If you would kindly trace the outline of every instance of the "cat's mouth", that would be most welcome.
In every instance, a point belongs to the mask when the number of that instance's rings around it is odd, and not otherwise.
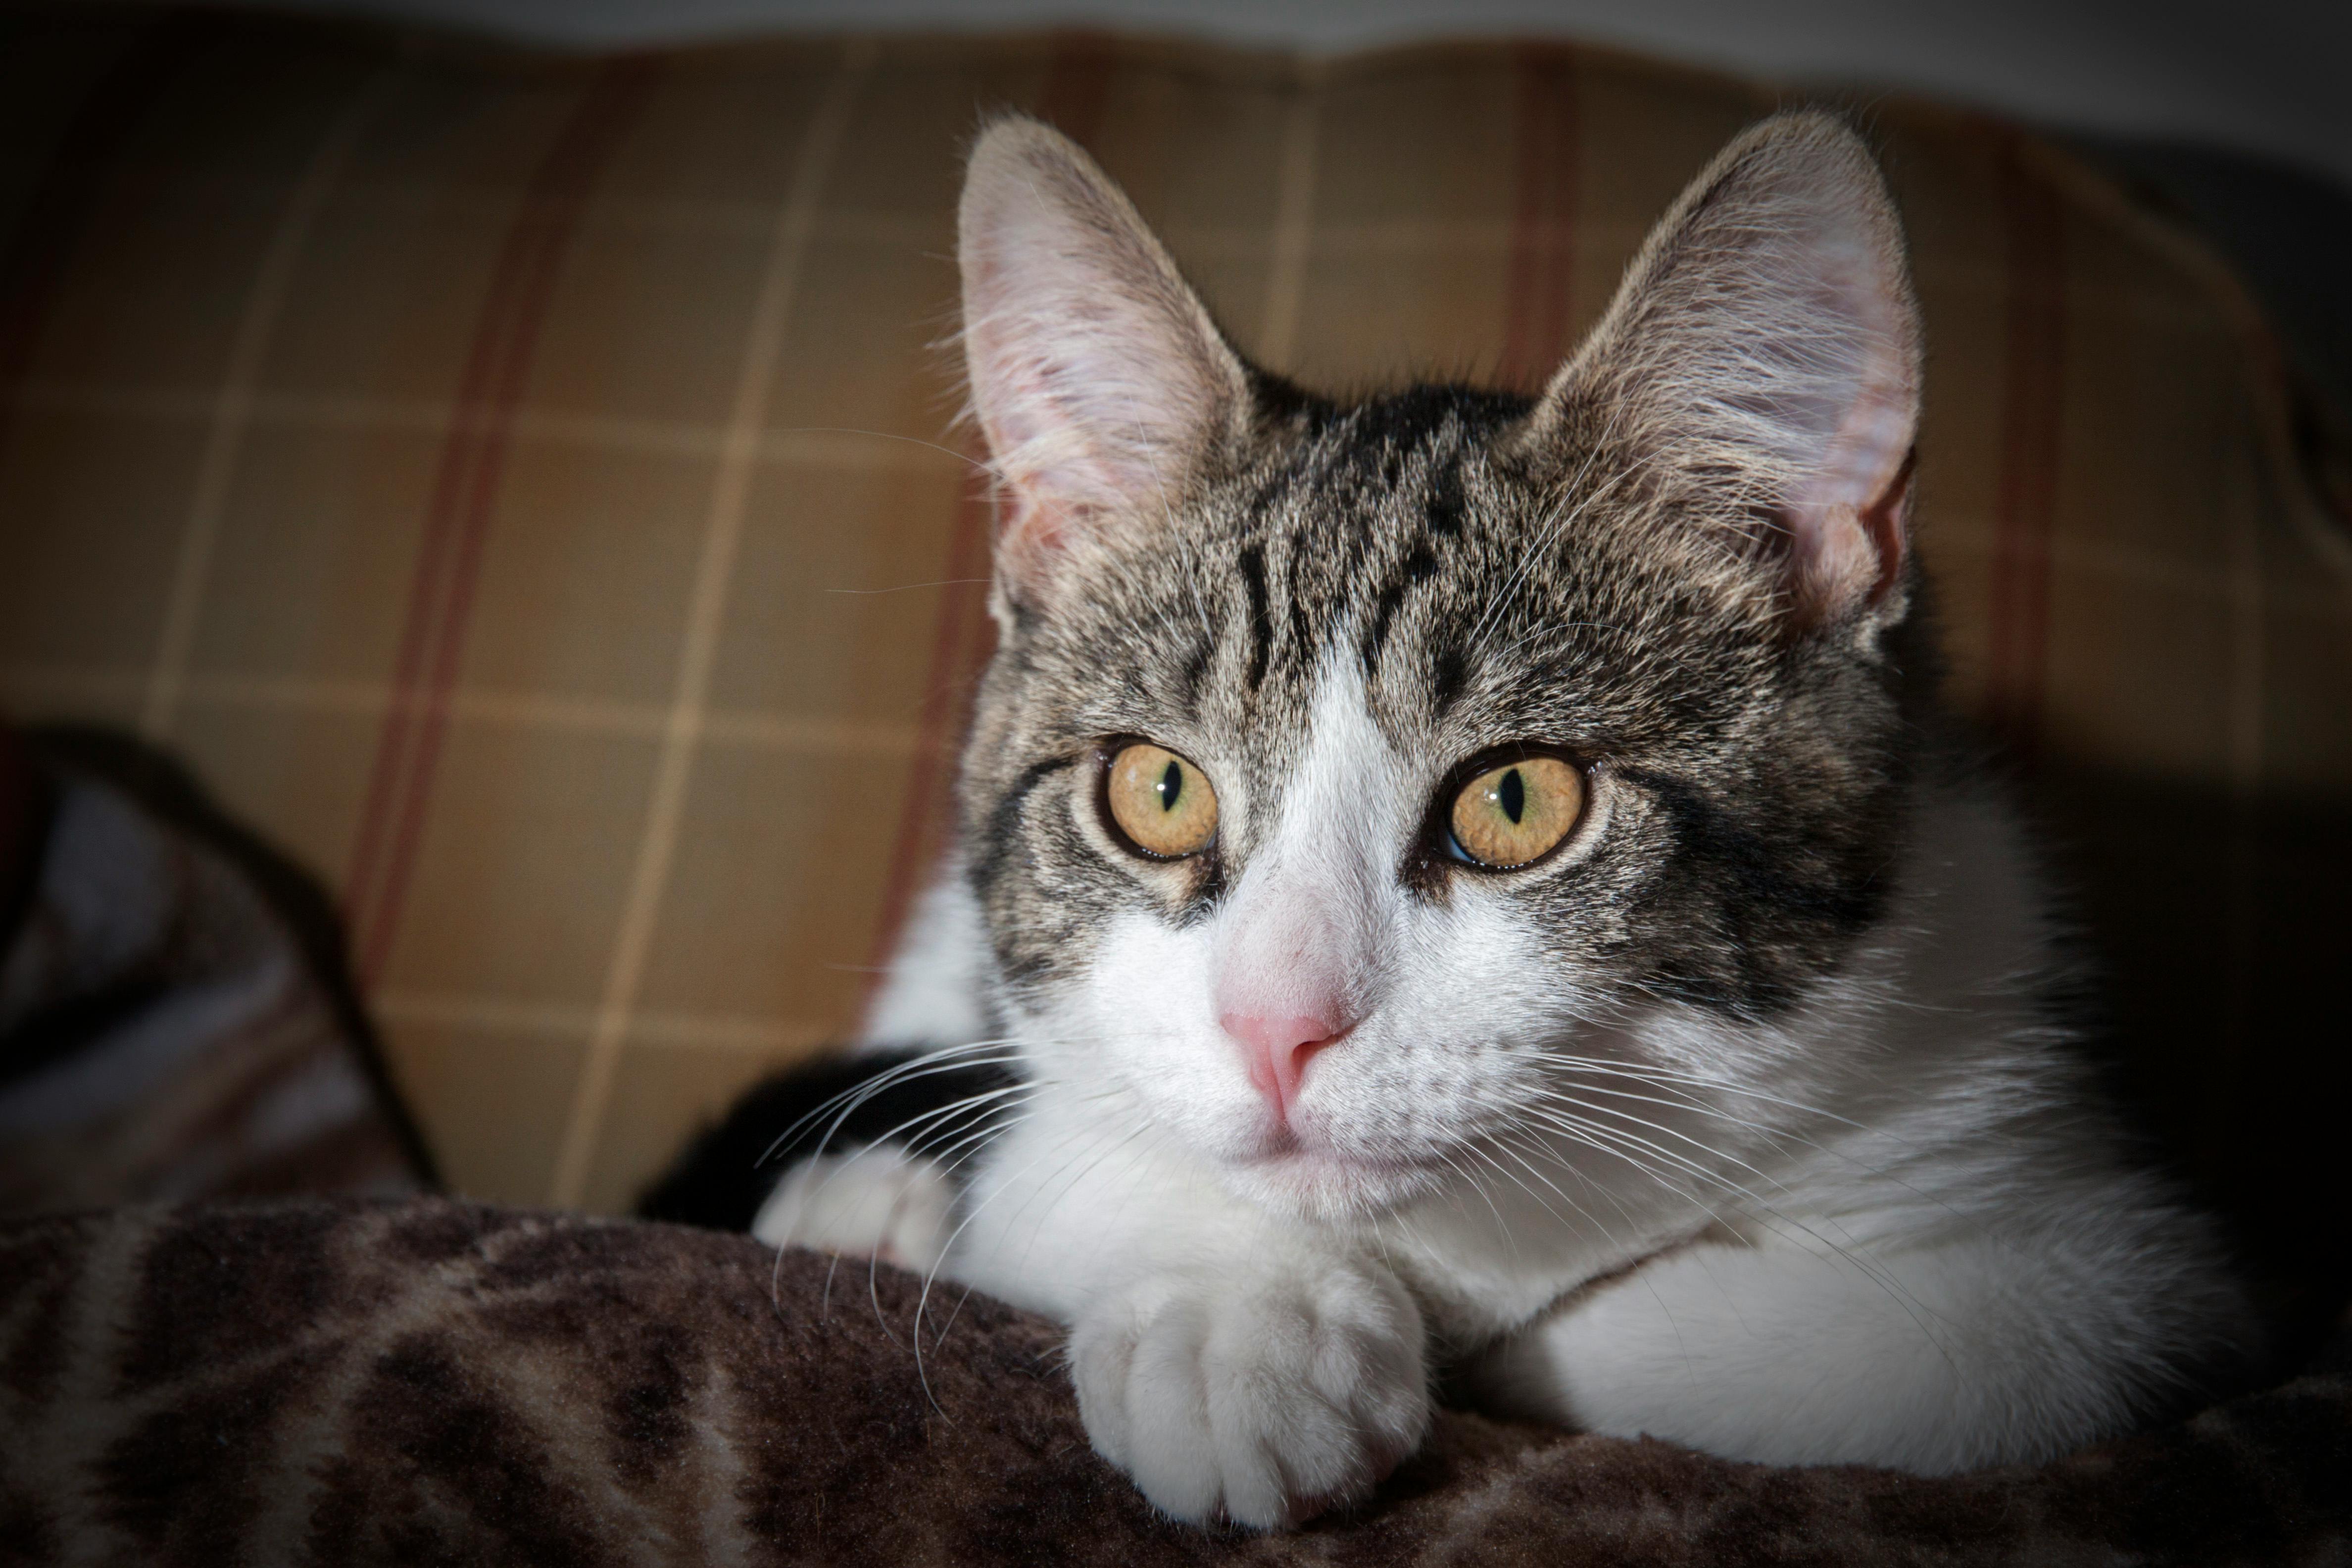
[[[1437,1160],[1353,1152],[1304,1141],[1286,1126],[1269,1137],[1259,1151],[1234,1163],[1234,1175],[1263,1202],[1327,1217],[1350,1214],[1363,1215],[1392,1208],[1436,1185],[1445,1167]]]

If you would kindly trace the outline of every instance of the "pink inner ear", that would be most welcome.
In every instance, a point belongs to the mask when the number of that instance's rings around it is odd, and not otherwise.
[[[1067,408],[1063,384],[1073,373],[1043,352],[1048,345],[977,324],[967,335],[975,405],[999,471],[997,551],[1000,568],[1019,598],[1041,594],[1051,578],[1054,558],[1066,548],[1087,516],[1115,489],[1086,429],[1083,415]]]
[[[1869,589],[1869,603],[1875,604],[1883,600],[1899,580],[1907,551],[1907,521],[1911,484],[1916,463],[1916,447],[1906,450],[1894,478],[1878,498],[1864,507],[1860,519],[1877,559],[1880,572]]]
[[[1913,462],[1913,400],[1908,387],[1884,374],[1867,383],[1827,447],[1821,469],[1785,519],[1792,537],[1790,565],[1795,596],[1808,623],[1828,618],[1859,603],[1878,603],[1899,578],[1904,557],[1907,491]]]
[[[1790,537],[1788,566],[1790,599],[1800,630],[1830,620],[1856,606],[1881,603],[1900,580],[1906,552],[1906,522],[1913,463],[1907,455],[1879,495],[1859,507],[1841,506],[1786,519]]]
[[[1905,550],[1906,503],[1916,435],[1917,398],[1913,371],[1902,348],[1895,297],[1866,252],[1846,267],[1824,268],[1838,279],[1834,330],[1849,334],[1857,357],[1852,399],[1821,448],[1814,473],[1787,513],[1792,542],[1792,594],[1806,622],[1829,618],[1860,603],[1878,603],[1899,579]]]
[[[1056,495],[1007,482],[999,488],[995,549],[1000,574],[1015,599],[1026,604],[1037,600],[1048,588],[1055,561],[1066,552],[1074,536],[1083,526],[1084,509],[1059,499]]]
[[[1063,556],[1112,529],[1151,526],[1203,449],[1247,395],[1246,374],[1141,218],[1086,154],[1046,126],[1008,120],[987,131],[974,153],[959,216],[967,355],[973,403],[1003,485],[999,573],[1024,596],[1048,592]]]

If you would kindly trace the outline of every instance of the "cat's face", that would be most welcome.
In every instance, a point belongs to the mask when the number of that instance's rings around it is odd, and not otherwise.
[[[1005,480],[996,599],[1003,642],[982,691],[963,782],[965,844],[1011,1010],[1038,1066],[1186,1143],[1258,1198],[1322,1214],[1378,1212],[1440,1183],[1497,1140],[1543,1131],[1543,1086],[1570,1055],[1607,1059],[1661,1049],[1643,1017],[1769,1018],[1830,971],[1873,917],[1900,817],[1905,700],[1903,501],[1916,409],[1916,323],[1885,193],[1848,132],[1815,118],[1774,121],[1731,149],[1665,221],[1593,339],[1538,401],[1429,387],[1342,406],[1308,397],[1244,367],[1100,171],[1044,127],[1009,121],[982,139],[965,198],[963,251],[974,401]]]

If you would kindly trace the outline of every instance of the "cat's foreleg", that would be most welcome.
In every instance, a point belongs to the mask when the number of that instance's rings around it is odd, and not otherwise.
[[[2132,1392],[2117,1368],[2157,1363],[2172,1346],[2150,1344],[2151,1328],[2111,1279],[2075,1266],[2051,1245],[1975,1237],[1896,1250],[1696,1244],[1669,1253],[1573,1300],[1484,1356],[1470,1372],[1475,1397],[1487,1406],[1612,1435],[1659,1436],[1727,1457],[1780,1464],[1859,1462],[1937,1473],[2046,1457],[2113,1427],[2127,1414]]]
[[[1071,1134],[1066,1157],[1048,1132],[1013,1138],[975,1188],[971,1223],[950,1252],[946,1271],[1070,1322],[1070,1364],[1084,1421],[1097,1452],[1130,1475],[1151,1503],[1180,1520],[1277,1528],[1368,1490],[1421,1444],[1430,1414],[1423,1322],[1414,1300],[1386,1263],[1224,1195],[1199,1170],[1123,1151],[1074,1182],[1065,1174],[1087,1157],[1084,1133]]]
[[[774,1247],[798,1247],[851,1257],[868,1258],[919,1272],[936,1267],[953,1225],[955,1194],[951,1178],[936,1162],[889,1144],[873,1144],[846,1153],[821,1155],[795,1165],[780,1180],[751,1225],[751,1236]]]

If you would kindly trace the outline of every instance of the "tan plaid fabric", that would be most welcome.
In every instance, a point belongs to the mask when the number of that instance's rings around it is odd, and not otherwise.
[[[1600,310],[1633,247],[1685,180],[1773,95],[1718,79],[1556,46],[1431,47],[1319,62],[1108,38],[822,40],[595,59],[528,58],[289,24],[74,9],[1,20],[0,699],[17,716],[105,719],[183,750],[232,805],[334,880],[401,1079],[457,1186],[499,1198],[619,1207],[700,1115],[851,1023],[909,893],[936,853],[964,697],[985,652],[985,519],[951,415],[952,205],[961,148],[987,108],[1027,106],[1076,134],[1126,184],[1249,353],[1320,385],[1348,387],[1417,373],[1536,383]],[[2053,810],[2084,836],[2085,902],[2139,984],[2124,992],[2178,1123],[2218,1162],[2243,1151],[2231,1118],[2262,1072],[2263,967],[2314,956],[2307,913],[2348,855],[2339,809],[2352,773],[2352,550],[2307,489],[2261,326],[2214,264],[2072,163],[2001,127],[1911,105],[1869,109],[1915,237],[1932,340],[1922,529],[1964,700],[2052,781]]]

